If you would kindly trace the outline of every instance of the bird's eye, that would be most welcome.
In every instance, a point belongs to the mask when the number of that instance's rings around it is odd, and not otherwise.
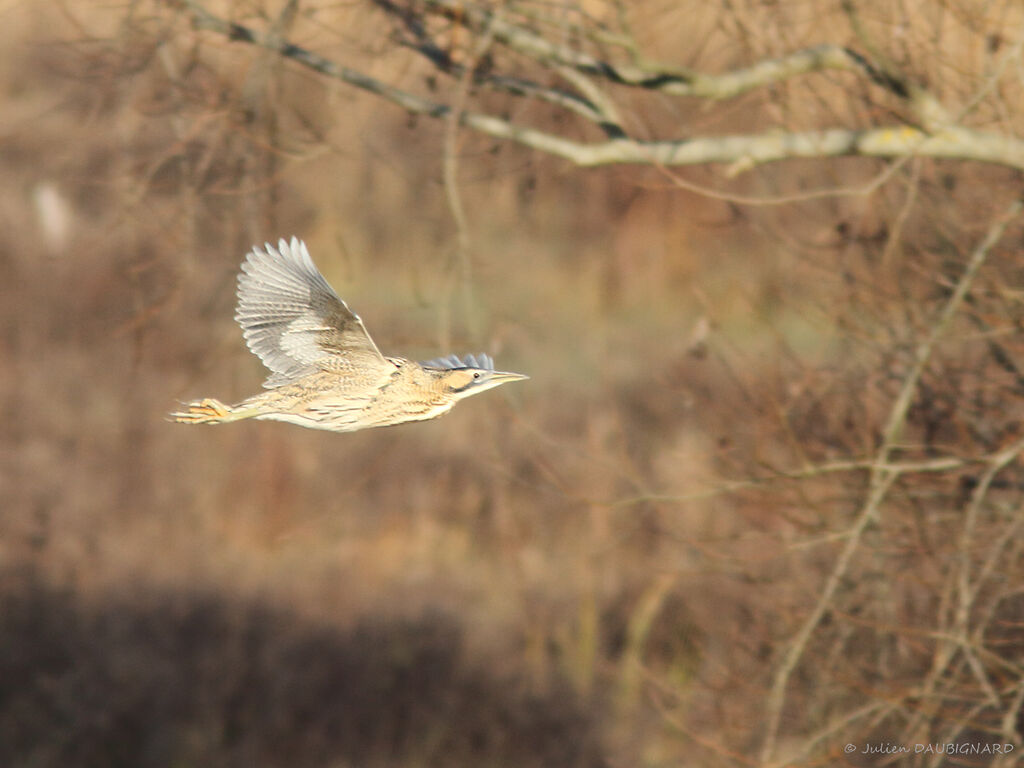
[[[479,379],[481,375],[480,372],[474,372],[474,376],[473,374],[474,379]]]

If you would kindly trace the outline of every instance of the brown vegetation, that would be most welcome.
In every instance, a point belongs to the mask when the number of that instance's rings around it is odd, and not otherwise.
[[[1024,750],[1024,428],[1024,228],[1012,205],[1022,181],[1013,163],[851,157],[722,168],[574,167],[542,153],[404,111],[266,49],[192,27],[185,3],[147,2],[87,10],[57,0],[5,10],[0,63],[5,184],[0,197],[0,510],[0,763],[44,765],[678,765],[881,764],[887,756],[859,754],[866,744],[1011,744]],[[420,358],[481,350],[533,378],[433,422],[338,436],[262,422],[193,430],[164,421],[176,400],[208,395],[236,401],[256,390],[263,374],[232,320],[236,268],[250,244],[294,234],[304,238],[322,269],[386,352]],[[861,3],[857,25],[842,4],[638,4],[628,19],[646,55],[706,72],[727,71],[823,43],[853,47],[930,93],[973,130],[1019,135],[1021,17],[1017,4],[934,0],[904,18],[890,3]],[[590,142],[599,129],[437,70],[414,52],[392,46],[395,16],[380,3],[210,2],[203,7],[410,91]],[[826,70],[715,103],[609,85],[633,137],[915,124],[915,110],[860,72]],[[479,39],[470,22],[446,17],[429,28],[466,61],[563,85],[542,63]],[[1000,764],[1000,756],[909,754],[907,764]],[[583,3],[591,20],[616,25],[615,4]]]
[[[522,680],[504,678],[485,667],[466,664],[459,622],[443,614],[426,614],[415,619],[367,618],[344,630],[327,623],[302,621],[277,607],[240,604],[194,590],[175,593],[155,591],[86,605],[69,593],[39,583],[29,574],[0,603],[5,618],[0,647],[5,762],[31,765],[222,766],[331,765],[390,766],[398,764],[546,766],[603,766],[598,734],[565,685],[540,695],[525,688]]]

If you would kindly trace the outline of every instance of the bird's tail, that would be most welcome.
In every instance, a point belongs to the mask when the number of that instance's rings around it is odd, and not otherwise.
[[[192,424],[211,424],[226,423],[252,417],[259,413],[258,409],[230,406],[210,397],[183,404],[184,410],[169,414],[171,420],[181,423]]]

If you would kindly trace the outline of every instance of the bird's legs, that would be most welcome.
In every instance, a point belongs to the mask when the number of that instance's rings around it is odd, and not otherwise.
[[[213,424],[230,422],[251,417],[259,413],[258,409],[246,409],[229,406],[214,398],[203,398],[205,399],[190,402],[185,404],[186,410],[169,414],[173,420],[180,423],[197,424],[209,423]]]

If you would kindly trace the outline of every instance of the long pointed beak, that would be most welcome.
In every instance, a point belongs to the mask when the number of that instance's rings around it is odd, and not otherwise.
[[[511,372],[494,371],[490,377],[490,381],[498,383],[505,383],[513,381],[530,379],[527,375]]]

